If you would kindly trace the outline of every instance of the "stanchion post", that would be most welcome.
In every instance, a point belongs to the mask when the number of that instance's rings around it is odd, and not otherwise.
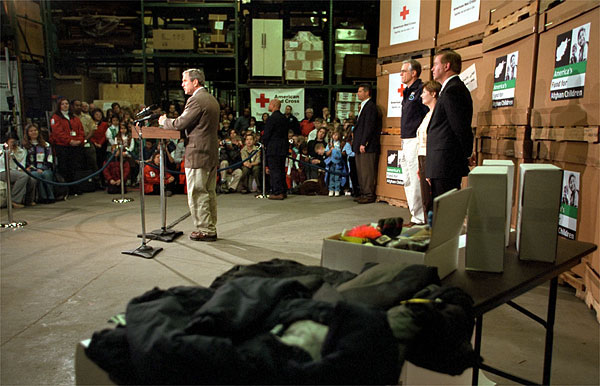
[[[263,145],[261,144],[260,146],[262,166],[262,194],[258,194],[255,198],[267,198],[266,193],[266,153]]]
[[[8,218],[8,222],[0,225],[1,228],[19,228],[28,224],[24,221],[13,221],[12,200],[11,182],[10,175],[10,151],[6,142],[3,146],[4,163],[5,167],[5,177],[7,188],[7,202]]]
[[[144,190],[144,175],[143,170],[144,166],[143,151],[144,147],[142,130],[139,126],[139,122],[135,122],[136,124],[135,129],[138,130],[140,149],[140,166],[141,170],[140,195],[141,220],[142,230],[142,244],[137,248],[132,250],[122,251],[123,254],[128,254],[150,259],[162,250],[160,247],[154,248],[147,245],[145,225],[145,213]]]
[[[133,201],[133,199],[131,198],[126,198],[124,197],[125,189],[125,182],[123,166],[123,152],[124,146],[122,143],[118,145],[120,155],[120,168],[121,194],[121,198],[119,199],[113,199],[112,201],[115,203],[120,203],[118,204],[127,203]]]

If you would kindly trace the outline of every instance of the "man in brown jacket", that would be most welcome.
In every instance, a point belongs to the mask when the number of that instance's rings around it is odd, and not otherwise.
[[[165,129],[183,131],[185,139],[185,146],[184,161],[188,195],[188,204],[196,230],[190,234],[190,239],[197,241],[216,241],[217,237],[216,223],[217,217],[216,182],[218,159],[218,137],[220,108],[218,102],[204,87],[205,77],[202,70],[194,69],[188,69],[182,73],[182,87],[187,95],[192,95],[187,101],[183,112],[178,118],[168,119],[165,114],[159,118],[159,122]]]

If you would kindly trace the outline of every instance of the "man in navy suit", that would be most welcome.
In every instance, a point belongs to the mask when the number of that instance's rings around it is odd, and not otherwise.
[[[380,121],[376,105],[371,96],[371,88],[369,84],[361,84],[358,89],[357,94],[359,100],[361,100],[361,107],[353,135],[352,149],[356,154],[355,159],[359,183],[361,192],[361,196],[354,200],[361,204],[365,204],[375,202],[375,190],[377,175],[377,166],[380,144],[381,121]]]
[[[472,155],[473,145],[473,135],[471,127],[473,108],[472,99],[469,91],[458,75],[461,71],[461,58],[459,54],[451,50],[443,50],[435,55],[432,70],[434,80],[442,83],[442,89],[428,127],[427,136],[426,176],[431,185],[432,197],[434,198],[454,188],[460,189],[461,179],[469,173],[469,159]]]
[[[285,176],[285,162],[289,147],[288,136],[288,122],[284,115],[280,112],[281,102],[277,99],[272,99],[269,105],[269,111],[272,112],[266,122],[263,138],[263,142],[266,148],[266,160],[269,170],[271,186],[271,193],[268,198],[274,200],[282,200],[287,197],[287,188]]]

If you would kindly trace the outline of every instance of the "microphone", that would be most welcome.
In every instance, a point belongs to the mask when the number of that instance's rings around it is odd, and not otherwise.
[[[145,116],[134,121],[136,123],[145,122],[143,121],[153,120],[158,118],[162,115],[160,113],[156,113],[154,114]]]
[[[136,114],[136,118],[142,118],[152,114],[152,111],[157,108],[157,106],[153,104],[153,105],[148,106]]]

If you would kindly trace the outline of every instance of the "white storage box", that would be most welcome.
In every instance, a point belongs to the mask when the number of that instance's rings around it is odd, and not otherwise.
[[[563,172],[559,167],[549,164],[521,164],[519,178],[519,199],[517,229],[517,242],[516,246],[520,260],[528,260],[548,262],[554,262],[556,257],[556,251],[558,231],[558,224]]]
[[[507,220],[505,232],[505,246],[509,246],[510,229],[512,218],[513,194],[514,185],[515,177],[515,166],[512,160],[500,160],[486,159],[482,161],[484,166],[504,166],[508,168],[507,191],[506,199],[507,201],[506,210],[507,216]]]
[[[472,190],[472,196],[469,204],[467,234],[465,268],[469,270],[492,272],[502,272],[505,248],[505,230],[507,222],[507,192],[508,168],[501,166],[477,166],[469,173],[468,182]]]
[[[444,278],[455,270],[458,264],[458,245],[459,237],[466,214],[472,189],[467,188],[459,191],[454,190],[437,197],[434,201],[434,217],[431,237],[429,247],[426,252],[422,252],[353,243],[340,240],[340,234],[335,235],[324,239],[322,249],[321,266],[338,270],[346,270],[356,273],[361,271],[365,263],[373,262],[380,263],[404,262],[412,264],[423,264],[437,267],[440,278]]]

